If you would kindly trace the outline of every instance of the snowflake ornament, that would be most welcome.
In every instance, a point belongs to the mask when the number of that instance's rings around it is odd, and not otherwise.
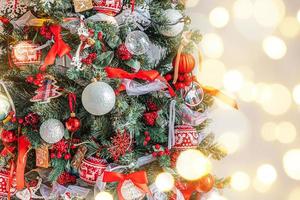
[[[26,13],[28,8],[26,3],[23,1],[13,0],[11,1],[7,1],[3,2],[3,0],[1,3],[2,5],[0,9],[0,15],[5,16],[10,19],[14,19]]]

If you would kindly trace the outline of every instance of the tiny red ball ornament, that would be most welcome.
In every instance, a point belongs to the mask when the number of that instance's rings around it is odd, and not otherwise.
[[[65,125],[68,131],[73,132],[75,132],[79,130],[81,125],[80,120],[76,117],[71,117],[66,121]]]

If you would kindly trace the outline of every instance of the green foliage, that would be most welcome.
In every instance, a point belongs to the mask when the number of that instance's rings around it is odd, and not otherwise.
[[[213,134],[210,134],[205,137],[205,138],[200,144],[198,147],[198,148],[203,154],[216,160],[220,160],[226,156],[228,154],[216,143],[214,142],[215,138]]]

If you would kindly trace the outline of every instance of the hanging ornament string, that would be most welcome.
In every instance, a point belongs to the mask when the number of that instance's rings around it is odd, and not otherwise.
[[[16,114],[16,111],[14,103],[10,94],[8,91],[8,90],[5,84],[2,80],[0,80],[0,84],[3,88],[6,95],[11,106],[13,113],[14,111],[13,116],[17,115]]]
[[[176,100],[172,100],[170,104],[169,117],[169,126],[168,143],[168,149],[171,149],[175,144],[175,132],[174,128],[176,116]]]
[[[75,117],[75,113],[76,101],[76,94],[74,93],[69,93],[68,96],[69,107],[71,115],[71,117]]]

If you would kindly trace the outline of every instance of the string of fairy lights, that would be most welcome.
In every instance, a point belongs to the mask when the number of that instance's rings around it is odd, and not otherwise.
[[[202,70],[199,77],[203,84],[209,85],[226,90],[228,94],[233,96],[246,104],[253,104],[258,105],[257,112],[263,112],[273,120],[263,122],[259,133],[252,133],[250,119],[245,112],[232,110],[220,104],[217,109],[213,111],[212,116],[215,122],[210,127],[216,134],[220,143],[224,146],[228,153],[234,155],[247,143],[251,134],[266,144],[281,144],[284,148],[283,155],[275,155],[281,159],[281,166],[269,159],[269,163],[262,163],[256,166],[256,170],[254,174],[242,168],[233,172],[231,186],[238,192],[246,192],[253,188],[259,193],[267,195],[278,181],[282,178],[281,171],[285,174],[285,178],[289,179],[292,183],[300,181],[300,146],[296,144],[298,139],[297,124],[284,118],[295,106],[300,105],[300,81],[294,83],[294,87],[285,85],[284,81],[279,82],[265,82],[255,81],[256,72],[252,68],[251,63],[243,63],[239,66],[228,67],[226,61],[226,49],[236,47],[240,55],[235,56],[243,56],[243,50],[244,46],[234,41],[229,42],[225,40],[222,34],[228,34],[227,26],[234,27],[235,31],[247,41],[251,43],[258,51],[252,53],[272,63],[278,63],[291,58],[289,45],[292,41],[296,41],[300,34],[300,8],[298,12],[288,10],[287,5],[294,1],[272,0],[240,0],[207,2],[198,0],[187,0],[186,4],[192,17],[198,17],[196,26],[203,31],[203,39],[200,47],[205,57]],[[300,200],[300,187],[295,187],[286,192],[286,200]],[[225,197],[221,196],[208,200],[224,200]],[[210,10],[206,13],[208,6]],[[290,146],[297,146],[291,149]]]

